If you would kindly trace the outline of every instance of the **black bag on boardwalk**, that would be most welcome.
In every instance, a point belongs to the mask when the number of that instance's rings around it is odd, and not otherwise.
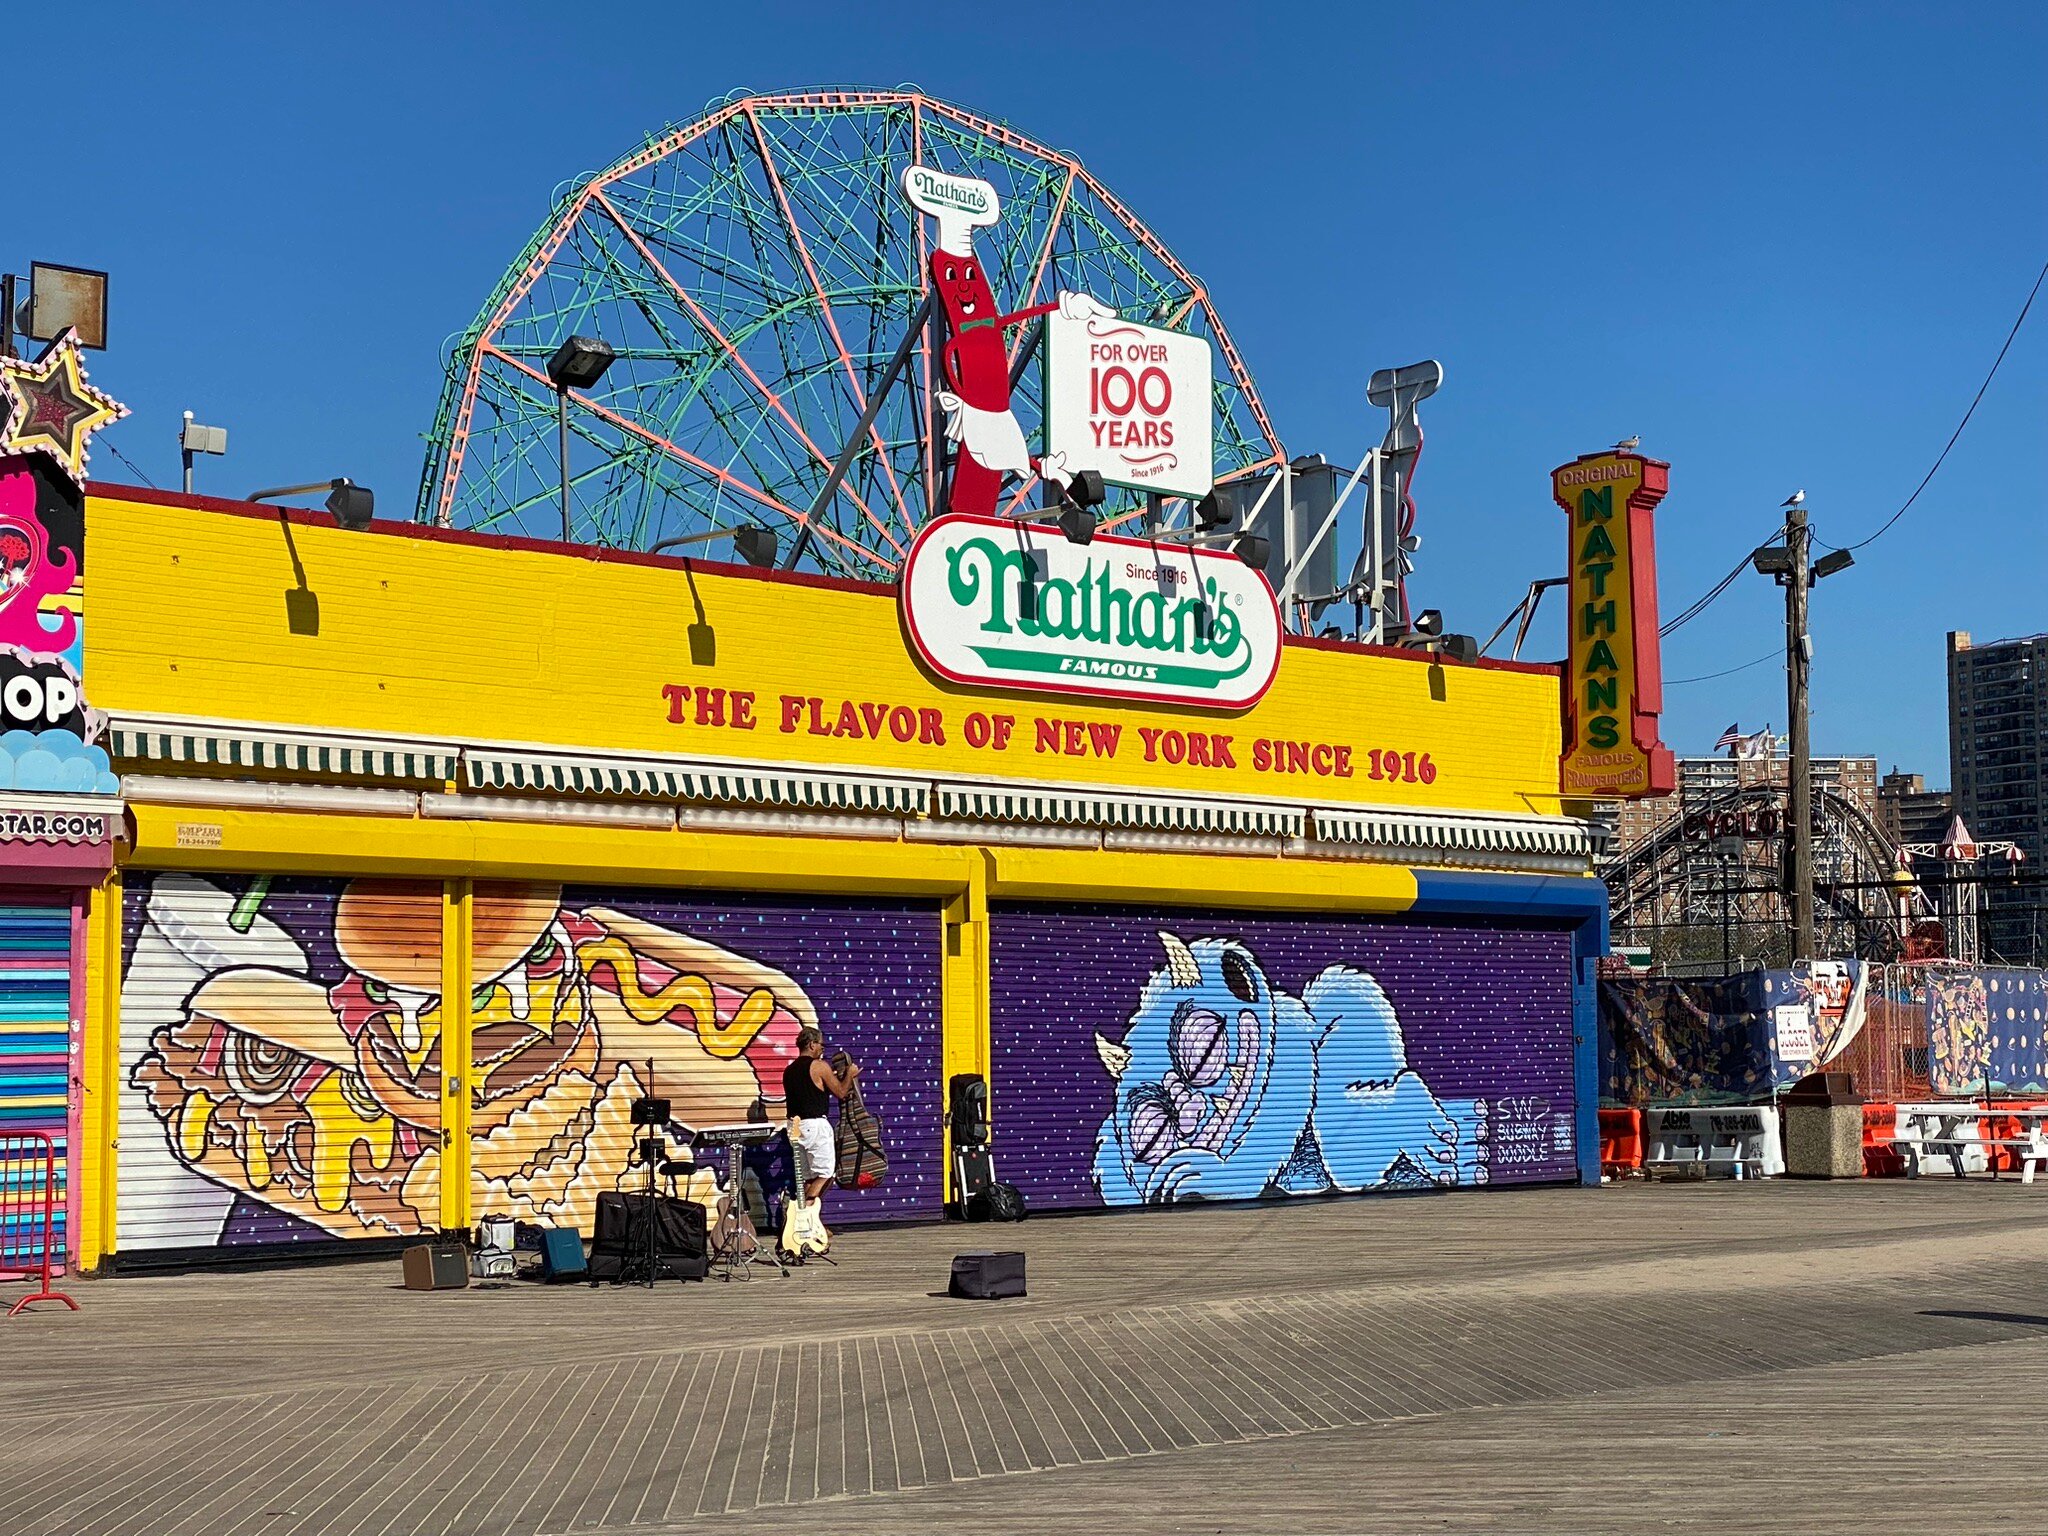
[[[971,1252],[953,1257],[948,1290],[950,1296],[971,1299],[998,1299],[1026,1296],[1025,1255],[1020,1252]]]
[[[841,1189],[873,1188],[886,1178],[887,1166],[881,1121],[865,1108],[856,1080],[850,1087],[841,1107],[835,1142],[835,1182]],[[850,1057],[843,1051],[835,1054],[832,1063],[834,1072],[843,1076],[851,1064]]]
[[[1002,1222],[1022,1221],[1026,1214],[1026,1204],[1021,1192],[1015,1185],[993,1180],[981,1197],[983,1219]]]

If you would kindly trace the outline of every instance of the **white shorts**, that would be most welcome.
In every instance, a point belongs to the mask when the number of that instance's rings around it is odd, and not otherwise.
[[[831,1179],[835,1171],[835,1130],[829,1119],[819,1117],[800,1120],[798,1138],[804,1154],[804,1177],[811,1179]]]

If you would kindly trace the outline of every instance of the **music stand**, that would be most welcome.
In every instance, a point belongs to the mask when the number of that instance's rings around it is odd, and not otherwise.
[[[633,1159],[644,1167],[644,1192],[638,1228],[629,1225],[628,1248],[615,1284],[638,1284],[652,1289],[661,1272],[661,1251],[657,1177],[670,1166],[664,1131],[670,1120],[670,1100],[654,1096],[654,1061],[647,1059],[647,1093],[631,1101],[630,1114],[636,1137]]]

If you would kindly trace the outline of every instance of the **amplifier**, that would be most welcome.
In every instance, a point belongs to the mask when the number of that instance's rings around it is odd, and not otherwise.
[[[466,1288],[469,1281],[468,1255],[460,1242],[431,1242],[418,1244],[404,1249],[402,1256],[403,1285],[406,1289],[419,1291]]]
[[[586,1276],[587,1266],[581,1234],[574,1229],[548,1228],[542,1234],[540,1275],[547,1281],[580,1280]]]

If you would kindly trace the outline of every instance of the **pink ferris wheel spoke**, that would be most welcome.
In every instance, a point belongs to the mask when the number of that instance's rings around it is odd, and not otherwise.
[[[1066,176],[1048,223],[1046,234],[1034,267],[1030,285],[1026,295],[1018,307],[1028,308],[1037,303],[1061,220],[1067,207],[1078,169],[1074,164],[1068,163]],[[1013,364],[1021,343],[1021,337],[1010,347],[1010,356]]]
[[[586,396],[570,391],[567,397],[583,409],[613,425],[618,430],[652,446],[696,470],[717,480],[722,486],[780,514],[799,526],[811,522],[806,515],[771,495]],[[884,558],[820,523],[813,526],[814,537],[823,537],[886,569],[893,567]],[[493,346],[485,349],[490,355],[553,393],[553,386],[544,373]]]
[[[651,269],[660,277],[701,329],[756,390],[762,400],[788,427],[822,468],[830,469],[832,461],[806,432],[775,391],[768,387],[711,318],[676,280],[600,188],[595,199]],[[900,557],[906,553],[905,548],[852,487],[841,482],[841,488]]]
[[[855,364],[837,324],[835,314],[794,213],[757,114],[750,110],[746,115],[790,237],[808,277],[819,306],[820,314],[836,348],[859,411],[865,413],[868,401]],[[890,491],[907,532],[914,533],[916,529],[904,500],[903,489],[888,458],[880,431],[871,424],[867,431],[876,451],[876,460],[890,486]]]

